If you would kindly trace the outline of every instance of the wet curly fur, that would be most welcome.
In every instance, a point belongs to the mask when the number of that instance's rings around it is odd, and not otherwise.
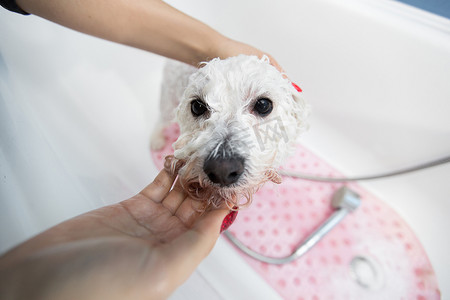
[[[165,168],[170,172],[179,175],[179,179],[190,197],[206,202],[206,206],[218,207],[225,201],[230,209],[238,209],[250,204],[254,193],[268,180],[280,184],[281,178],[276,169],[293,150],[297,138],[307,127],[306,119],[309,109],[306,103],[290,81],[271,65],[267,57],[261,59],[254,56],[241,55],[223,60],[215,59],[204,64],[198,69],[171,60],[165,67],[161,98],[161,119],[152,137],[152,149],[160,149],[165,143],[162,130],[174,119],[180,126],[180,135],[173,145],[174,155],[166,157]],[[218,157],[240,156],[244,162],[244,169],[237,181],[225,186],[213,182],[204,170],[205,160]],[[269,99],[273,107],[269,115],[261,115],[255,109],[255,103],[261,99]],[[200,116],[194,114],[191,107],[194,100],[199,100],[207,107],[207,111]]]

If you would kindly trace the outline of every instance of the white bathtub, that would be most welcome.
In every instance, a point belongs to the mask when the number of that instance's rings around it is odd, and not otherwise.
[[[160,79],[163,59],[154,55],[80,34],[32,16],[26,17],[0,10],[0,251],[5,250],[36,233],[60,221],[90,209],[121,200],[134,194],[151,180],[157,172],[148,154],[148,138],[156,120]],[[272,54],[300,86],[313,107],[310,132],[303,137],[304,143],[347,175],[358,175],[404,167],[450,154],[450,21],[394,2],[384,0],[340,1],[236,1],[174,0],[169,3],[209,24],[228,36],[250,43]],[[390,204],[412,228],[422,243],[437,274],[443,296],[450,296],[450,236],[447,231],[450,226],[450,164],[400,178],[364,183],[365,187]],[[220,240],[213,252],[188,281],[173,295],[175,299],[225,299],[275,299],[280,298],[242,259],[224,240]]]

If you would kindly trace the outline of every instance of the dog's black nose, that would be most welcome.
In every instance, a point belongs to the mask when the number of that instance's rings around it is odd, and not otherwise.
[[[244,159],[238,156],[236,157],[225,157],[227,158],[219,157],[211,157],[206,160],[203,167],[204,171],[213,183],[220,184],[220,186],[228,186],[236,182],[244,171]]]

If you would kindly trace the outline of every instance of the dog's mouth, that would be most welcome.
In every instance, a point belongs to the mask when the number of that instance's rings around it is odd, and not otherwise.
[[[263,184],[269,181],[279,184],[282,180],[280,175],[273,169],[268,169],[258,181],[241,185],[237,184],[229,186],[221,186],[213,183],[205,176],[200,172],[194,171],[194,164],[187,164],[185,160],[175,158],[173,155],[168,155],[165,158],[164,169],[170,173],[179,175],[178,179],[188,195],[194,200],[205,201],[204,209],[217,208],[221,206],[225,203],[230,210],[237,210],[241,208],[249,206],[252,202],[253,196]]]

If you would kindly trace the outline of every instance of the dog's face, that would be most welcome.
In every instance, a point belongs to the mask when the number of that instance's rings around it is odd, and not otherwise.
[[[276,173],[276,169],[292,150],[297,137],[306,127],[307,106],[289,80],[283,77],[269,62],[267,58],[260,59],[256,57],[243,55],[222,60],[215,59],[208,63],[191,76],[177,111],[176,117],[180,127],[180,136],[174,144],[174,156],[167,159],[166,167],[178,172],[181,182],[191,197],[207,201],[216,207],[225,200],[230,207],[243,205],[238,201],[243,195],[249,202],[253,193],[266,181],[281,182],[280,176]]]

